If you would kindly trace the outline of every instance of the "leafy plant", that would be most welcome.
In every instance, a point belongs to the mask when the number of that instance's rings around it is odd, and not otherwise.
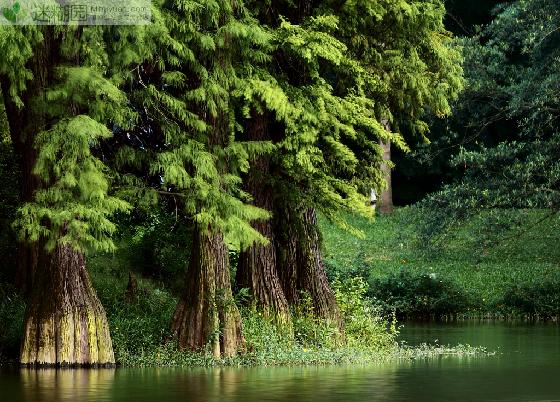
[[[25,310],[25,304],[22,298],[12,286],[4,284],[0,284],[0,362],[8,360],[16,360],[19,354],[23,325]]]
[[[370,299],[366,296],[369,287],[366,281],[360,277],[355,277],[342,280],[335,280],[333,286],[336,296],[337,302],[344,319],[346,340],[348,346],[353,347],[366,347],[372,350],[383,350],[389,348],[394,344],[397,333],[396,326],[396,318],[392,316],[392,322],[388,323],[382,316],[382,312],[379,308],[374,306]]]
[[[435,273],[415,273],[402,269],[384,278],[377,278],[372,281],[369,294],[387,315],[394,311],[398,317],[409,318],[433,318],[440,319],[446,316],[453,316],[461,313],[465,313],[474,308],[475,304],[469,295],[454,282]]]
[[[560,317],[560,276],[552,279],[542,280],[510,285],[501,299],[498,303],[498,308],[506,315],[522,315],[531,319],[556,319]]]

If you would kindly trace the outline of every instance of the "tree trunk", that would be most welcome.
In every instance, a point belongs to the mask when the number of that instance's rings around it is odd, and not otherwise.
[[[291,320],[288,303],[282,289],[276,266],[276,249],[274,245],[274,232],[272,222],[268,220],[262,220],[252,223],[253,227],[270,240],[268,245],[254,244],[245,251],[240,253],[236,276],[237,289],[248,288],[252,298],[259,309],[267,316],[271,316],[281,324],[291,324]],[[254,160],[245,181],[245,190],[253,196],[253,205],[269,211],[273,211],[273,189],[267,181],[270,175],[270,167],[268,157],[260,156]],[[267,116],[254,114],[248,125],[248,141],[263,141],[267,139]]]
[[[115,362],[108,324],[104,310],[92,286],[86,267],[84,255],[67,245],[58,245],[52,253],[46,254],[40,259],[31,296],[26,313],[23,342],[20,359],[22,364],[35,365],[83,365],[87,366],[110,365]]]
[[[310,295],[313,301],[313,305],[315,314],[326,319],[330,320],[335,323],[342,329],[343,326],[341,317],[334,294],[328,282],[320,248],[320,239],[317,224],[317,218],[315,208],[309,208],[304,212],[302,237],[299,243],[298,258],[298,273],[299,287]]]
[[[276,211],[275,228],[275,243],[277,255],[277,270],[285,296],[289,304],[293,306],[299,304],[298,271],[298,231],[301,230],[301,226],[294,216],[295,212],[287,208],[281,211]]]
[[[33,79],[27,82],[26,90],[19,95],[25,107],[19,108],[10,97],[10,81],[8,76],[0,76],[0,84],[4,98],[4,102],[11,140],[19,160],[21,175],[21,203],[33,201],[34,192],[40,187],[40,180],[33,172],[37,156],[37,152],[34,146],[35,136],[45,128],[47,123],[43,108],[37,107],[36,102],[44,96],[44,89],[48,87],[53,78],[52,73],[52,67],[56,65],[57,54],[58,50],[53,35],[53,29],[45,28],[43,32],[43,41],[35,49],[35,53],[28,63],[28,67],[33,73]],[[31,292],[33,281],[39,258],[40,246],[36,243],[32,244],[22,241],[18,245],[18,256],[15,280],[16,285],[24,295],[29,296]]]
[[[202,230],[196,227],[193,242],[193,251],[189,267],[186,275],[185,290],[174,314],[172,325],[172,332],[181,350],[187,349],[198,351],[210,345],[213,355],[217,358],[235,356],[239,350],[244,349],[244,340],[241,329],[241,316],[234,302],[231,289],[228,250],[221,234]]]
[[[379,208],[381,213],[385,214],[389,214],[393,213],[392,179],[391,174],[391,168],[390,164],[391,160],[391,144],[390,140],[385,141],[381,140],[379,142],[381,147],[383,151],[383,161],[384,161],[381,165],[381,171],[387,185],[385,189],[382,190],[380,197],[380,204]],[[389,121],[383,121],[386,130],[390,132],[391,128]]]
[[[292,211],[286,211],[284,215],[284,222],[279,230],[283,233],[278,242],[279,251],[278,268],[284,292],[290,304],[296,304],[300,303],[301,292],[306,294],[312,299],[313,312],[316,316],[326,319],[334,323],[343,331],[343,324],[334,293],[329,285],[320,249],[320,240],[317,225],[316,212],[314,208],[307,208],[302,216],[294,220]]]

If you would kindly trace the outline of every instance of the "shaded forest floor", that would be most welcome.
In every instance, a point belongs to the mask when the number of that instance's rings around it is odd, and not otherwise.
[[[554,319],[560,314],[560,251],[558,234],[560,229],[560,218],[556,216],[549,217],[545,211],[499,211],[476,217],[444,236],[421,236],[417,223],[422,219],[414,207],[398,208],[393,216],[377,216],[374,222],[351,216],[350,221],[367,235],[362,239],[351,236],[324,220],[321,221],[325,258],[330,277],[361,276],[369,283],[368,295],[387,312],[395,309],[400,317],[419,318],[480,317],[479,316]]]

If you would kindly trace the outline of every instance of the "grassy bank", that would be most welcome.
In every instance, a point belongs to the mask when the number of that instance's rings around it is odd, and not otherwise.
[[[170,323],[180,289],[185,256],[171,250],[166,237],[157,233],[138,242],[131,234],[124,235],[117,253],[89,256],[88,265],[94,286],[107,312],[117,363],[128,366],[302,365],[317,364],[368,363],[399,359],[422,358],[446,355],[469,355],[486,353],[481,349],[464,346],[456,347],[426,346],[411,348],[398,344],[396,326],[391,313],[395,310],[401,315],[414,317],[453,314],[473,315],[506,310],[499,303],[514,286],[530,286],[537,281],[542,285],[555,278],[559,271],[555,262],[558,252],[553,246],[554,232],[560,225],[557,221],[530,230],[508,243],[480,245],[482,225],[474,221],[459,230],[454,238],[445,240],[445,247],[428,249],[421,247],[412,223],[414,219],[411,209],[402,209],[390,217],[380,217],[373,223],[353,217],[352,222],[366,233],[366,239],[358,239],[321,220],[327,268],[345,321],[346,339],[336,337],[332,326],[313,318],[310,306],[303,306],[293,313],[293,331],[278,327],[249,307],[241,308],[247,352],[234,359],[215,360],[209,352],[194,353],[179,352],[171,341]],[[12,287],[0,284],[0,361],[17,358],[23,322],[24,304]],[[126,295],[129,273],[133,271],[138,281],[138,292],[131,298]],[[158,258],[144,258],[151,253]],[[180,250],[181,244],[172,246]]]
[[[336,280],[333,284],[345,323],[346,334],[344,339],[336,336],[334,327],[313,317],[310,306],[303,306],[293,313],[293,331],[281,328],[249,307],[241,307],[247,350],[239,356],[231,359],[214,359],[209,350],[197,353],[179,352],[171,340],[170,323],[178,298],[166,283],[136,274],[139,288],[132,299],[126,293],[129,272],[134,271],[132,254],[135,248],[123,247],[117,253],[89,257],[89,267],[93,283],[107,312],[117,363],[126,366],[216,366],[342,364],[368,364],[400,359],[410,359],[438,357],[449,355],[474,355],[487,354],[483,349],[462,345],[457,347],[435,346],[408,347],[397,342],[396,322],[382,318],[379,311],[366,296],[367,284],[360,278],[349,277]],[[2,297],[0,305],[0,362],[16,361],[20,345],[25,305],[13,288],[5,284],[0,286]]]
[[[396,209],[395,215],[378,217],[373,223],[361,218],[350,217],[351,222],[366,234],[363,240],[351,236],[325,221],[321,221],[326,263],[331,277],[361,276],[370,284],[368,295],[387,311],[395,309],[401,317],[418,318],[460,316],[497,316],[555,318],[560,314],[560,249],[557,245],[560,226],[560,217],[546,217],[546,212],[524,211],[502,211],[478,217],[455,229],[451,234],[428,240],[416,230],[421,218],[415,208]]]
[[[131,301],[126,295],[130,259],[125,248],[113,255],[103,255],[90,259],[90,268],[94,285],[107,312],[117,361],[123,365],[136,366],[154,365],[171,366],[258,365],[315,364],[349,363],[385,360],[397,353],[395,328],[377,314],[364,296],[365,288],[360,280],[340,282],[336,285],[339,302],[349,330],[345,340],[335,337],[335,327],[312,317],[310,308],[304,306],[293,314],[293,332],[286,328],[282,328],[249,307],[241,307],[247,352],[233,359],[215,360],[209,351],[200,353],[178,352],[171,341],[170,324],[178,297],[163,283],[138,276],[138,295]]]

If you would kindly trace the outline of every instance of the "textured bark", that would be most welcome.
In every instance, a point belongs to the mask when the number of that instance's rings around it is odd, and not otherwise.
[[[388,186],[381,192],[380,199],[380,204],[379,208],[381,213],[385,214],[389,214],[393,213],[392,179],[391,168],[389,164],[391,161],[391,144],[390,140],[384,141],[380,139],[380,145],[383,150],[383,162],[380,167],[384,178]],[[389,121],[383,121],[386,130],[390,132],[391,128]]]
[[[244,349],[244,340],[242,335],[240,314],[234,302],[231,289],[228,250],[221,234],[196,229],[193,241],[193,251],[185,280],[185,291],[175,311],[172,324],[172,332],[180,349],[200,350],[210,346],[215,357],[227,357],[236,355],[238,351]]]
[[[304,213],[302,238],[299,242],[298,259],[298,273],[299,287],[310,295],[313,301],[314,313],[319,316],[330,320],[336,323],[342,329],[343,325],[335,296],[328,282],[320,248],[320,241],[317,223],[316,211],[312,208],[308,208]]]
[[[290,210],[283,211],[285,219],[278,231],[283,233],[277,244],[279,249],[278,269],[285,294],[290,304],[299,304],[302,291],[312,298],[314,315],[334,322],[343,332],[343,324],[334,293],[331,288],[327,278],[320,248],[320,240],[317,225],[316,211],[312,208],[307,208],[301,217],[294,217]]]
[[[22,364],[35,365],[55,365],[59,366],[70,365],[106,365],[115,364],[114,355],[105,312],[92,286],[86,268],[84,255],[65,245],[58,245],[52,253],[45,254],[39,262],[33,289],[26,313],[23,339],[20,360]]]
[[[240,253],[236,276],[237,289],[248,288],[252,298],[260,310],[276,319],[280,323],[289,325],[291,321],[288,303],[282,289],[276,266],[276,249],[274,245],[274,234],[273,225],[270,220],[260,220],[253,223],[253,227],[270,240],[269,244],[265,245],[257,244],[250,246],[247,250]],[[262,156],[256,158],[252,163],[251,168],[245,180],[245,190],[253,196],[253,205],[269,211],[273,211],[273,190],[269,182],[270,166],[268,157]],[[247,133],[248,141],[262,141],[268,138],[266,116],[253,114],[253,118],[249,121]]]
[[[299,301],[298,278],[298,232],[301,228],[294,216],[294,212],[287,209],[276,212],[275,227],[275,244],[277,252],[277,270],[286,299],[290,305],[297,305]]]

